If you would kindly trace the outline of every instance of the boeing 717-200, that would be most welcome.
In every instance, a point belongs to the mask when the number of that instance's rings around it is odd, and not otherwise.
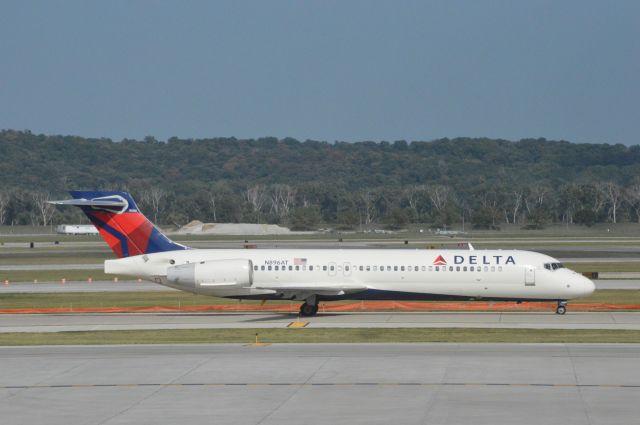
[[[104,270],[106,274],[131,275],[191,293],[240,299],[283,300],[303,300],[299,313],[304,316],[316,315],[319,302],[346,299],[369,300],[454,300],[557,301],[556,313],[565,314],[567,300],[592,294],[595,286],[589,279],[564,267],[558,260],[540,253],[516,250],[422,250],[374,249],[192,249],[170,240],[141,213],[130,195],[125,192],[109,192],[71,191],[72,199],[50,203],[80,207],[95,226],[118,258],[105,261]]]

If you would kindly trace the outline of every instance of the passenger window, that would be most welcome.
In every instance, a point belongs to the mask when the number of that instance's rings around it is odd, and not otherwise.
[[[398,266],[394,266],[394,271],[398,271]]]
[[[460,271],[460,266],[456,266],[456,271],[460,272],[458,271]]]
[[[401,266],[401,271],[405,271],[405,266]]]
[[[288,271],[292,271],[293,270],[293,266],[289,265],[288,269],[290,270]]]
[[[374,265],[373,267],[373,271],[377,271],[377,266]]]
[[[345,267],[345,271],[349,271],[350,270],[350,266],[346,265]]]
[[[418,266],[414,266],[414,271],[417,271],[415,272],[419,271],[419,267]]]
[[[426,266],[422,266],[422,270],[423,272],[426,271]]]
[[[268,270],[271,271],[272,270],[272,266],[268,266]]]
[[[470,266],[470,271],[473,272],[474,270],[474,266]]]
[[[439,269],[440,271],[439,266],[435,266],[435,271],[439,271]],[[430,266],[430,270],[431,268],[433,266]]]
[[[331,266],[330,267],[330,271],[334,271],[335,267],[333,265]]]
[[[484,271],[487,272],[488,272],[488,266],[484,266]]]
[[[302,268],[303,271],[305,271],[307,267],[305,266],[307,265],[303,265]]]
[[[359,270],[362,271],[364,270],[364,268],[361,264],[361,266],[359,266]]]
[[[254,265],[254,269],[253,267],[254,271],[256,271],[258,270],[258,266],[256,265]]]
[[[370,271],[370,266],[366,266],[366,271]]]
[[[274,266],[274,270],[277,271],[279,270],[279,266],[275,265],[277,266]]]
[[[387,266],[387,271],[391,271],[392,269],[392,267],[391,266]]]
[[[502,270],[502,266],[498,266],[498,271],[501,272]]]
[[[449,268],[449,271],[453,271],[454,269],[453,265],[452,267],[451,265]]]
[[[491,272],[495,272],[495,266],[491,266]]]
[[[313,266],[309,266],[309,271],[313,271]]]
[[[464,266],[463,269],[464,272],[468,271],[467,270],[467,266]]]
[[[299,271],[300,270],[300,266],[298,265],[296,265],[295,268],[296,271]]]
[[[325,265],[322,267],[323,271],[326,271],[327,270],[327,266]]]
[[[262,272],[263,271],[265,270],[265,266],[263,264],[261,267]]]

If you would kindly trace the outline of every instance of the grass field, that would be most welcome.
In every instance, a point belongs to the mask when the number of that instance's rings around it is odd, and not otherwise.
[[[72,307],[76,308],[127,307],[147,307],[160,306],[175,307],[197,305],[230,304],[238,303],[237,300],[199,295],[175,291],[177,292],[102,292],[70,293],[34,294],[0,294],[0,308],[67,308]],[[241,303],[255,304],[260,302],[246,300]],[[283,301],[272,301],[277,304]]]
[[[233,299],[211,297],[200,295],[195,295],[183,292],[89,292],[85,293],[21,294],[0,294],[0,309],[25,308],[95,308],[118,307],[150,307],[159,306],[180,308],[185,306],[204,305],[235,304],[241,302]],[[601,290],[595,292],[592,296],[579,299],[579,303],[632,304],[640,304],[640,290]],[[261,301],[243,300],[241,304],[257,304]],[[287,304],[291,301],[269,301],[270,304]]]
[[[110,256],[75,256],[71,255],[63,256],[41,256],[43,255],[17,256],[4,256],[0,257],[0,265],[32,265],[37,264],[41,265],[46,264],[62,265],[69,264],[103,264],[104,260],[111,258]]]
[[[4,281],[6,279],[12,282],[33,282],[35,279],[39,282],[57,282],[64,278],[68,281],[86,281],[90,276],[95,280],[113,280],[115,276],[106,274],[100,269],[94,270],[14,270],[6,271],[0,270],[0,280]],[[135,279],[138,277],[132,276],[117,276],[119,280],[128,279]]]
[[[431,342],[478,343],[640,343],[640,331],[632,330],[563,330],[547,329],[543,330],[529,329],[468,329],[456,328],[446,329],[424,328],[416,329],[402,328],[380,329],[365,328],[323,329],[306,328],[302,329],[211,329],[165,330],[101,331],[44,333],[0,333],[0,346],[33,345],[93,345],[116,344],[243,343],[249,344],[255,342],[256,332],[261,343],[408,343]]]

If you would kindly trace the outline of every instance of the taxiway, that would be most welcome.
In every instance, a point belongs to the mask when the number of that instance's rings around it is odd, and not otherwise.
[[[23,347],[0,347],[0,413],[3,423],[64,425],[164,424],[332,424],[514,424],[529,425],[547,423],[607,425],[635,423],[640,415],[640,345],[559,344],[281,344],[259,347],[228,345],[202,345]]]

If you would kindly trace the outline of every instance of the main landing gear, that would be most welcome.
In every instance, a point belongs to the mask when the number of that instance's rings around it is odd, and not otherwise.
[[[318,307],[317,300],[316,296],[309,296],[306,300],[300,307],[300,313],[299,311],[300,316],[304,316],[307,317],[316,315],[318,311]]]
[[[558,303],[556,310],[556,314],[563,315],[566,313],[567,307],[566,309],[567,301],[562,301],[561,299]]]
[[[318,305],[313,305],[307,304],[306,302],[301,305],[300,310],[300,316],[304,316],[307,317],[316,315],[318,310]]]

